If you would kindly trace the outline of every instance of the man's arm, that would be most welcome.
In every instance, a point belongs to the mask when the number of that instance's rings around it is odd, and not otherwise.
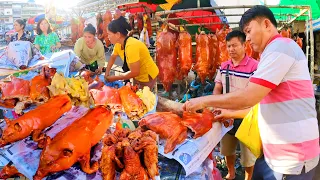
[[[214,95],[221,94],[222,94],[223,87],[221,82],[216,82],[215,85],[213,93]]]
[[[202,109],[206,107],[212,107],[216,108],[231,109],[235,110],[244,109],[251,107],[260,102],[271,90],[272,89],[250,82],[246,88],[238,90],[237,91],[225,94],[218,95],[214,95],[202,97],[191,99],[183,105],[183,110],[188,111],[196,111]]]

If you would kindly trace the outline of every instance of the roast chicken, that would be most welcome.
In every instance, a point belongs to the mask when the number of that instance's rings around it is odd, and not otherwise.
[[[204,109],[202,113],[196,113],[186,112],[186,111],[183,113],[182,124],[187,127],[195,133],[193,137],[195,139],[202,136],[206,133],[212,128],[212,124],[214,120],[214,114],[210,111],[208,109]]]
[[[252,57],[252,55],[253,51],[249,41],[246,41],[245,44],[245,51],[247,56]]]
[[[118,91],[120,96],[121,102],[125,112],[130,119],[133,120],[141,118],[146,112],[146,107],[143,102],[138,96],[135,92],[133,92],[131,88],[128,86],[122,86]]]
[[[137,154],[131,146],[128,139],[124,139],[122,142],[122,145],[124,149],[124,165],[125,167],[120,176],[120,180],[149,180],[148,175],[144,168],[142,166],[138,153]]]
[[[98,170],[99,166],[97,162],[93,163],[90,167],[90,153],[91,147],[97,144],[103,136],[111,124],[113,116],[112,112],[103,106],[98,106],[88,111],[87,114],[73,122],[73,123],[58,133],[52,140],[48,136],[46,140],[46,145],[41,153],[39,165],[38,169],[34,177],[34,180],[39,180],[51,173],[57,172],[68,169],[77,162],[79,162],[83,171],[88,174],[92,174]]]
[[[0,173],[0,179],[6,179],[17,176],[23,176],[16,168],[16,167],[11,165],[8,165],[4,166]]]
[[[115,178],[116,168],[116,164],[121,168],[123,168],[123,165],[119,159],[116,155],[116,145],[112,145],[110,146],[106,146],[103,148],[100,163],[100,169],[102,174],[103,180],[114,180]]]
[[[2,136],[0,140],[0,147],[13,142],[23,139],[32,134],[33,140],[37,142],[41,140],[40,137],[42,136],[41,131],[50,126],[57,120],[66,112],[70,110],[72,105],[69,96],[65,95],[57,95],[59,96],[52,97],[49,101],[26,113],[17,119],[12,121],[6,119],[6,127],[3,131]]]
[[[210,65],[211,64],[210,57],[209,39],[208,34],[207,36],[203,30],[199,35],[197,33],[196,36],[196,45],[197,43],[196,50],[196,63],[194,67],[195,70],[200,78],[201,82],[204,83],[206,79],[209,75]]]
[[[177,44],[178,50],[178,66],[179,74],[177,78],[180,80],[181,80],[187,76],[192,66],[192,39],[190,34],[186,31],[183,31],[179,33],[179,35],[178,40],[176,46]]]
[[[148,128],[157,133],[162,139],[166,139],[165,150],[164,148],[164,153],[168,153],[172,151],[173,151],[176,146],[177,145],[183,142],[187,137],[187,128],[181,124],[181,118],[177,115],[170,112],[156,112],[158,113],[151,114],[145,117],[139,122],[139,126]]]
[[[122,110],[121,98],[120,97],[118,90],[104,85],[101,90],[97,89],[92,89],[89,91],[92,98],[93,98],[95,106],[96,105],[102,105],[109,106],[112,111],[114,112],[118,112]]]
[[[152,28],[151,19],[149,15],[148,14],[144,14],[146,25],[143,26],[146,26],[146,30],[147,28],[149,39],[152,35]]]
[[[176,77],[177,73],[177,53],[175,45],[175,36],[170,32],[169,32],[165,29],[157,35],[156,48],[156,59],[157,65],[159,69],[159,79],[162,84],[163,84],[164,88],[167,92],[170,91],[172,85]]]
[[[150,178],[154,180],[155,180],[155,176],[159,175],[158,166],[158,146],[156,141],[157,140],[152,137],[155,137],[151,135],[151,136],[144,134],[142,138],[141,136],[141,139],[137,139],[131,143],[131,144],[135,151],[138,151],[143,150],[143,156],[144,164],[146,167],[147,172]]]

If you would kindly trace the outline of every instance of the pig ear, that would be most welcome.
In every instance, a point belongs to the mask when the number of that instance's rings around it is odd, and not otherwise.
[[[19,132],[23,129],[22,128],[19,123],[15,123],[14,125],[14,129]]]
[[[11,121],[6,117],[4,117],[4,119],[6,123],[7,127],[9,125]]]

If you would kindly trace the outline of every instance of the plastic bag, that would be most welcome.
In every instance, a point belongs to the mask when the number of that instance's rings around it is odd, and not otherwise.
[[[235,136],[255,155],[255,157],[259,158],[262,154],[263,153],[262,149],[262,145],[258,124],[258,114],[259,104],[256,104],[246,116],[243,120],[238,130],[237,131]]]

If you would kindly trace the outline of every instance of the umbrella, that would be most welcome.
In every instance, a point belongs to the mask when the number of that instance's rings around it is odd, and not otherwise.
[[[29,24],[35,24],[35,18],[33,17],[34,18],[29,18],[27,22]]]
[[[12,30],[10,30],[5,34],[7,35],[11,35],[15,33],[16,32],[13,28]]]
[[[222,28],[224,24],[208,24],[209,23],[217,23],[226,22],[221,20],[217,15],[216,17],[216,11],[214,10],[198,10],[194,11],[190,11],[180,12],[172,14],[170,14],[169,18],[179,18],[178,22],[170,20],[169,22],[175,24],[207,24],[205,25],[201,26],[202,30],[206,31],[207,32],[215,32],[217,28],[218,29]],[[171,6],[167,4],[165,5],[159,5],[156,11],[173,10],[186,9],[193,8],[197,8],[198,6],[198,1],[190,0],[183,0],[183,1],[177,4],[175,4]],[[189,26],[185,27],[190,34],[194,34],[199,31],[198,30],[200,26],[198,25],[194,25],[196,26]],[[200,0],[200,7],[211,7],[211,5],[210,0]],[[195,18],[191,18],[194,16],[200,16],[202,17]]]
[[[36,15],[38,16],[34,17],[34,21],[37,23],[38,22],[42,19],[45,18],[45,14],[39,14],[41,15]]]

